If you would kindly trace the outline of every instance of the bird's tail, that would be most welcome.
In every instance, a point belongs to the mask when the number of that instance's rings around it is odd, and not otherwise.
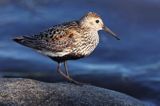
[[[30,37],[24,36],[20,36],[13,39],[13,40],[18,43],[28,47],[34,48],[36,46],[35,43],[35,39]]]

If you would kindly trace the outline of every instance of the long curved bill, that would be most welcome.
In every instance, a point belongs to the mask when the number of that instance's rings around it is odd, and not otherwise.
[[[118,38],[118,36],[107,27],[105,26],[104,25],[103,30],[108,33],[114,37],[118,40],[120,40],[120,38]]]

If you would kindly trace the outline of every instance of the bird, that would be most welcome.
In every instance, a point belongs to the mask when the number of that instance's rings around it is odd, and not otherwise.
[[[80,18],[79,19],[55,25],[44,31],[37,34],[32,35],[28,36],[19,36],[14,38],[13,40],[18,43],[24,46],[26,46],[33,49],[42,54],[50,58],[54,61],[57,62],[57,71],[63,78],[72,83],[77,84],[81,84],[81,82],[74,80],[70,75],[68,71],[68,66],[67,64],[68,60],[75,60],[83,58],[90,55],[95,49],[97,46],[99,42],[99,36],[98,31],[103,30],[114,37],[118,40],[120,40],[120,38],[105,25],[102,19],[97,13],[93,12],[88,12]],[[64,71],[61,70],[63,64],[64,65]]]

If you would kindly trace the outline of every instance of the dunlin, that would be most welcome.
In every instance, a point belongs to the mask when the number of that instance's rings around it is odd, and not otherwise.
[[[99,38],[98,31],[103,29],[106,33],[107,32],[118,40],[119,40],[115,33],[114,33],[106,26],[104,24],[100,16],[95,13],[91,12],[89,12],[78,20],[76,21],[72,21],[56,25],[41,33],[36,35],[30,36],[23,36],[17,37],[13,40],[25,46],[32,48],[41,53],[49,57],[58,63],[57,70],[57,72],[61,75],[67,80],[74,83],[79,84],[79,82],[71,78],[68,72],[67,64],[67,60],[74,60],[82,58],[87,56],[90,55],[97,46],[99,42]],[[64,73],[61,69],[61,66],[62,62],[64,65]]]

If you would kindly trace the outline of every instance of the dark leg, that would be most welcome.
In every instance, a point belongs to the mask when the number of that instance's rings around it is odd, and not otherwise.
[[[63,73],[60,68],[61,63],[58,63],[57,72],[67,80],[75,84],[82,85],[80,82],[74,80],[68,76]]]
[[[69,75],[67,64],[67,61],[65,61],[64,64],[65,72],[68,77]]]

